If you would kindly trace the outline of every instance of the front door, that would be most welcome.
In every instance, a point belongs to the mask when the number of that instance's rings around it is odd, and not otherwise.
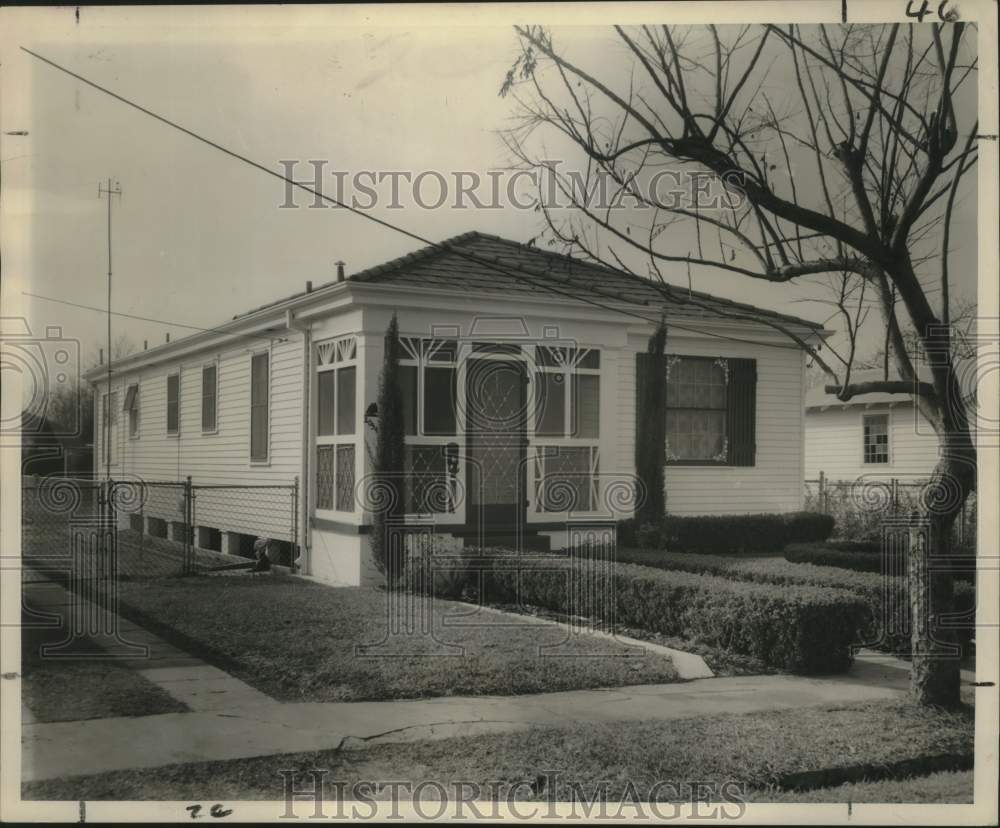
[[[472,358],[466,361],[466,423],[468,464],[467,517],[469,525],[484,534],[511,534],[524,524],[526,499],[525,462],[527,441],[526,390],[526,371],[524,363],[518,360],[497,358]]]

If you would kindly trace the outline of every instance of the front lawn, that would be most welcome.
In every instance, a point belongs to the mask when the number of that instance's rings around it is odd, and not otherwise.
[[[689,798],[686,782],[745,784],[746,793],[767,802],[788,778],[808,772],[833,769],[862,770],[867,779],[892,778],[904,762],[910,775],[934,770],[926,758],[950,755],[967,767],[973,750],[973,719],[971,707],[952,714],[895,701],[840,707],[821,707],[655,722],[610,722],[419,742],[182,765],[25,784],[24,798],[53,799],[169,799],[174,800],[283,799],[281,769],[296,771],[295,787],[309,789],[313,782],[307,770],[328,769],[327,783],[353,783],[372,780],[435,781],[450,791],[459,779],[479,785],[485,798],[505,798],[513,788],[516,799],[545,799],[554,785],[557,800],[572,797],[576,785],[590,798],[603,785],[608,801],[619,802],[630,783],[643,800],[652,794],[663,801]],[[958,778],[941,795],[972,795]],[[832,785],[839,781],[827,773],[818,784]],[[312,813],[312,803],[302,803],[302,814]],[[809,793],[788,794],[792,802]]]
[[[973,803],[974,787],[973,771],[947,771],[899,780],[895,779],[852,783],[809,791],[766,791],[754,792],[748,800],[755,802],[780,803],[843,803],[956,804],[969,804]]]
[[[139,716],[188,711],[186,706],[131,669],[112,659],[90,657],[43,657],[39,651],[43,644],[59,644],[66,636],[66,629],[33,627],[24,619],[26,626],[22,627],[22,700],[39,723],[125,716]],[[83,639],[76,642],[77,651],[93,652],[94,646],[89,640]]]
[[[677,673],[668,658],[589,636],[570,635],[564,630],[522,618],[482,614],[470,620],[470,605],[400,593],[398,605],[387,604],[389,592],[364,588],[332,588],[296,578],[242,575],[125,582],[118,584],[119,612],[281,701],[344,701],[464,695],[506,695],[677,681]]]

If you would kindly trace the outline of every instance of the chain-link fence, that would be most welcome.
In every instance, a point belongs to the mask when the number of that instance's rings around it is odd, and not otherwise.
[[[298,555],[298,480],[289,485],[196,485],[190,481],[105,480],[59,477],[25,477],[22,482],[22,559],[26,569],[73,578],[157,578],[254,565],[265,550],[269,564],[293,566]]]
[[[896,478],[861,478],[853,481],[831,480],[821,473],[819,479],[804,480],[805,490],[804,509],[832,515],[836,521],[834,537],[846,540],[879,540],[882,535],[882,527],[886,518],[909,515],[920,511],[923,498],[930,496],[932,501],[936,500],[936,493],[928,493],[929,480],[900,480]],[[975,548],[977,521],[977,498],[973,491],[964,503],[954,525],[954,541],[959,547]]]

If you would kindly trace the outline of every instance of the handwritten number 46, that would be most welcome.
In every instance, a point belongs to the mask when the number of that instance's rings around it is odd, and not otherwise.
[[[908,0],[906,8],[906,16],[916,18],[919,22],[923,22],[925,16],[931,13],[928,0],[923,0],[918,8],[914,10],[914,0]],[[951,22],[958,19],[958,13],[955,8],[945,11],[948,0],[942,0],[942,2],[938,3],[936,12],[938,19],[944,22]]]
[[[216,803],[209,810],[209,816],[216,818],[221,818],[229,816],[233,812],[232,809],[226,809],[222,804]],[[201,813],[203,806],[199,804],[194,804],[186,808],[190,813],[192,819],[199,819],[205,815]]]

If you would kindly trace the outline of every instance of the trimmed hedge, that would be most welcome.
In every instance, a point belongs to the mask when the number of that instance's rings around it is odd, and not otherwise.
[[[467,554],[410,559],[409,588],[443,598],[477,598],[485,603],[512,603],[542,607],[556,612],[598,620],[610,620],[659,633],[692,638],[756,658],[783,671],[811,674],[844,672],[852,662],[851,646],[869,614],[863,600],[847,591],[818,586],[762,583],[623,564],[616,565],[610,583],[595,576],[602,569],[564,556],[524,556],[504,550],[479,550],[474,557]],[[428,578],[421,567],[429,565],[434,576]]]
[[[618,560],[665,570],[701,574],[778,585],[823,587],[849,591],[864,601],[866,607],[865,620],[854,643],[889,651],[904,653],[910,650],[908,586],[904,577],[890,577],[887,589],[886,578],[879,572],[863,572],[808,563],[798,563],[779,558],[747,560],[709,555],[632,550],[620,550]],[[955,581],[955,611],[967,611],[975,608],[975,591],[972,584],[962,581]],[[965,646],[973,635],[972,622],[968,622],[967,628],[955,629],[957,640]],[[878,562],[881,557],[859,552],[842,554],[867,554]]]
[[[661,526],[637,526],[635,519],[619,522],[618,535],[620,545],[719,554],[777,552],[790,543],[824,541],[832,535],[835,525],[832,516],[814,512],[796,512],[783,514],[684,516],[668,515]]]
[[[784,557],[791,562],[843,568],[859,572],[881,573],[883,565],[881,542],[846,541],[839,542],[792,544],[784,550]],[[956,563],[963,562],[969,564],[968,568],[964,567],[953,573],[956,580],[973,582],[975,578],[974,555],[957,556]]]

